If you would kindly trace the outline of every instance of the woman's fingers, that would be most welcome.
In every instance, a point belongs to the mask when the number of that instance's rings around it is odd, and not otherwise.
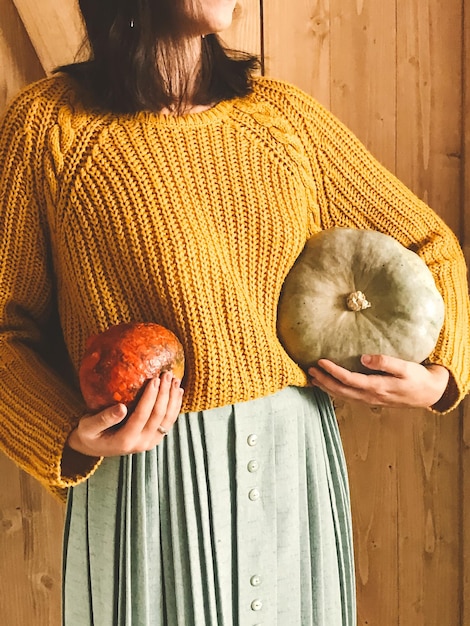
[[[148,382],[136,407],[126,420],[127,410],[125,405],[120,404],[106,409],[95,415],[82,417],[76,429],[69,435],[68,444],[72,449],[91,456],[113,456],[122,455],[150,450],[161,442],[175,422],[181,409],[183,391],[180,386],[180,381],[173,378],[172,372],[166,372],[159,378],[152,379]]]
[[[445,391],[449,378],[449,373],[444,367],[437,365],[425,366],[395,358],[381,355],[372,355],[368,358],[363,358],[363,363],[371,369],[371,374],[365,374],[349,371],[327,360],[319,360],[318,367],[313,367],[308,370],[313,384],[331,395],[364,402],[375,406],[427,407],[431,406],[437,402]],[[383,372],[378,374],[373,371]]]
[[[93,415],[86,415],[81,418],[76,428],[72,430],[67,440],[67,445],[72,449],[86,455],[93,456],[104,456],[102,441],[103,437],[103,433],[108,433],[121,424],[127,415],[127,407],[121,403]]]
[[[398,358],[386,355],[362,355],[361,360],[363,365],[372,371],[381,372],[394,376],[398,378],[403,378],[407,377],[410,365],[414,365],[408,362]]]
[[[164,435],[159,428],[161,427],[165,431],[169,431],[177,419],[181,409],[183,394],[183,390],[180,386],[181,381],[173,377],[171,373],[167,371],[162,378],[160,385],[160,391],[154,405],[149,418],[146,424],[145,429],[148,433],[157,432]]]
[[[104,432],[118,426],[123,422],[127,415],[127,407],[123,404],[119,404],[107,408],[97,414],[84,416],[80,423],[82,429],[90,438],[99,437]]]
[[[118,431],[122,438],[123,448],[127,451],[137,452],[151,449],[160,443],[175,422],[180,412],[183,392],[180,388],[180,381],[175,380],[171,371],[163,373],[160,377],[149,381],[135,409],[122,429]]]
[[[126,434],[135,437],[139,437],[147,425],[147,423],[156,403],[157,399],[162,392],[162,377],[158,377],[149,380],[146,385],[141,397],[135,408],[131,414],[125,426],[122,430],[127,430]]]

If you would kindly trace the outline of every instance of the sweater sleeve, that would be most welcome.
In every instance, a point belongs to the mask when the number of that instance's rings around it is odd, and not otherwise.
[[[377,230],[393,237],[406,247],[416,252],[425,262],[433,274],[436,285],[445,302],[445,321],[436,346],[428,361],[445,366],[451,374],[450,382],[444,396],[434,409],[439,412],[447,412],[454,408],[470,390],[470,309],[466,262],[457,237],[441,218],[373,157],[351,131],[313,99],[293,87],[289,97],[301,122],[304,147],[308,154],[316,189],[318,214],[313,218],[321,228],[342,227]]]
[[[0,449],[18,465],[59,497],[64,497],[64,489],[85,479],[95,468],[99,460],[83,456],[65,477],[61,470],[62,451],[69,433],[85,410],[82,398],[72,383],[67,383],[66,369],[56,355],[61,353],[61,333],[55,303],[53,273],[46,216],[46,203],[42,192],[41,165],[48,123],[54,113],[51,101],[39,95],[40,86],[25,90],[12,102],[0,121],[0,222],[3,239],[0,255]]]

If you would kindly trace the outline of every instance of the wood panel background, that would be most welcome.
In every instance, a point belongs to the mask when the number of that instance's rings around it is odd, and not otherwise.
[[[239,0],[233,27],[224,35],[228,44],[262,54],[264,73],[293,82],[319,99],[355,132],[372,152],[446,220],[458,235],[470,261],[470,219],[465,209],[470,199],[470,12],[464,10],[465,0],[288,0]],[[464,496],[470,488],[470,409],[468,399],[464,406],[443,418],[425,411],[391,411],[338,402],[337,409],[349,467],[354,517],[359,626],[470,626],[470,503]],[[0,622],[8,626],[60,626],[60,583],[63,507],[0,454]],[[22,86],[49,73],[54,66],[72,59],[79,48],[83,33],[74,0],[0,0],[0,110]]]

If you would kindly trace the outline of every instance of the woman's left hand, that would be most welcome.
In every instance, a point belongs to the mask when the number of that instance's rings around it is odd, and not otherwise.
[[[438,402],[444,393],[449,380],[449,372],[445,367],[433,364],[423,365],[384,355],[365,355],[361,358],[363,365],[372,370],[383,372],[383,374],[364,374],[350,371],[341,367],[326,359],[319,359],[317,367],[312,367],[307,371],[311,377],[311,384],[320,388],[333,396],[359,401],[376,406],[401,407],[416,407],[429,408]]]

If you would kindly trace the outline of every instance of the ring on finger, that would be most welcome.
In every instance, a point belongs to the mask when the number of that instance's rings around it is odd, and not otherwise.
[[[161,426],[160,426],[157,428],[158,432],[159,432],[164,436],[168,435],[169,431],[163,427]]]

